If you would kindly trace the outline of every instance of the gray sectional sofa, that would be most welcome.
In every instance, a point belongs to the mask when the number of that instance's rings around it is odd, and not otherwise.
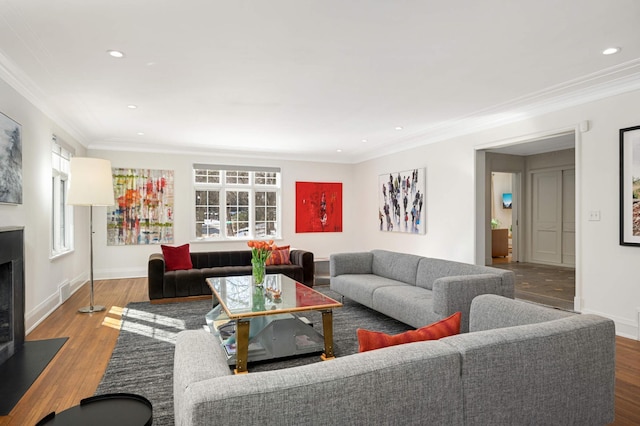
[[[369,252],[343,253],[330,255],[330,288],[338,293],[370,308],[417,328],[427,325],[449,316],[458,311],[462,312],[461,331],[466,333],[469,322],[469,308],[474,297],[481,294],[494,294],[514,298],[514,272],[495,268],[382,250],[374,250]]]
[[[615,331],[613,321],[598,316],[573,314],[494,295],[483,295],[475,298],[470,308],[469,323],[470,332],[434,341],[412,343],[340,357],[334,360],[281,370],[233,376],[227,365],[223,350],[215,337],[203,330],[181,332],[177,338],[174,363],[174,404],[176,425],[189,426],[228,423],[247,425],[319,425],[330,424],[353,425],[371,424],[380,425],[605,425],[614,419]]]

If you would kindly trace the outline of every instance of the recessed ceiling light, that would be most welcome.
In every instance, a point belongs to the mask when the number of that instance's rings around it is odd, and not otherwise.
[[[403,127],[399,126],[398,126],[394,128],[396,129],[394,130],[399,130],[397,131],[402,130],[403,130]]]
[[[124,57],[124,53],[120,51],[114,50],[108,50],[107,53],[111,56],[115,58],[122,58]]]
[[[367,143],[369,141],[366,139],[362,139],[363,144],[364,143]]]
[[[146,135],[145,134],[144,132],[138,132],[137,135],[142,136]]]
[[[136,109],[137,107],[137,105],[131,104],[127,106],[129,109]]]
[[[341,153],[342,151],[342,149],[337,149],[336,151],[337,153]]]
[[[620,52],[621,48],[617,47],[610,47],[602,51],[602,54],[607,55],[611,55]]]

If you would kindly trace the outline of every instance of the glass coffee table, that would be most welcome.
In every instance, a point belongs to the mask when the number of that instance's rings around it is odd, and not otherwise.
[[[239,374],[248,372],[247,362],[258,361],[313,353],[323,351],[321,358],[325,360],[334,358],[333,344],[332,309],[342,307],[341,303],[310,288],[282,274],[267,274],[262,286],[255,285],[251,276],[238,276],[211,278],[206,280],[213,293],[214,308],[205,316],[211,333],[219,337],[227,355],[227,364],[236,366],[234,373]],[[320,311],[322,315],[322,334],[317,331],[307,319],[296,314],[310,311]]]

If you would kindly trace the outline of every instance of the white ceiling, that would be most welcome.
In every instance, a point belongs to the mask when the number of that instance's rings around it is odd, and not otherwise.
[[[180,1],[158,0],[0,0],[0,76],[53,118],[89,148],[258,154],[270,157],[345,162],[354,162],[491,126],[616,92],[640,89],[640,1],[634,0],[451,0],[370,0],[366,1],[306,0],[192,0]],[[599,52],[608,46],[621,46],[622,52],[606,57]],[[122,50],[126,58],[116,60],[105,53],[110,49]]]

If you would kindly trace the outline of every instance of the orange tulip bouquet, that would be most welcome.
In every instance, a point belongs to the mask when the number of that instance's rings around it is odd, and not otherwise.
[[[266,262],[272,252],[276,247],[273,240],[268,241],[258,241],[252,240],[247,243],[252,252],[252,273],[255,284],[262,285],[264,281],[266,266]]]

